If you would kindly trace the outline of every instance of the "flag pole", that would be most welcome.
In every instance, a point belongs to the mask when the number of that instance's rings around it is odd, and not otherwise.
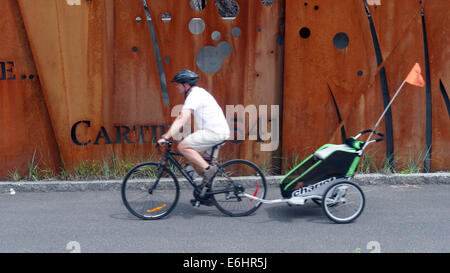
[[[367,146],[376,129],[384,116],[399,93],[405,84],[405,83],[409,83],[409,84],[421,87],[424,87],[425,85],[423,78],[421,75],[421,69],[419,63],[416,63],[403,82],[389,103],[386,107],[383,113],[380,117],[369,136],[360,152],[361,155],[363,153],[362,152]]]
[[[361,151],[361,153],[363,152],[366,147],[369,143],[368,143],[373,135],[376,129],[385,115],[388,110],[393,102],[396,98],[399,93],[405,84],[406,82],[406,80],[404,80],[399,88],[387,106],[377,122],[372,130],[372,131],[366,141]]]

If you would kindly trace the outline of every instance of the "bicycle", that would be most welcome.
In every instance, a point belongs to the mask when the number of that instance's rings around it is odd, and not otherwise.
[[[214,146],[210,154],[203,158],[210,164],[216,164],[218,168],[215,174],[205,183],[197,184],[193,177],[174,157],[183,157],[183,154],[171,150],[174,142],[169,140],[161,162],[149,162],[140,164],[131,169],[124,178],[121,190],[123,203],[130,213],[141,219],[148,220],[160,219],[170,214],[178,203],[180,192],[180,187],[178,178],[174,172],[178,171],[191,185],[194,189],[194,207],[209,202],[224,214],[234,217],[247,216],[256,211],[263,204],[255,199],[265,199],[267,188],[265,176],[258,166],[249,161],[241,159],[230,160],[222,164],[218,164],[214,155],[226,141]]]

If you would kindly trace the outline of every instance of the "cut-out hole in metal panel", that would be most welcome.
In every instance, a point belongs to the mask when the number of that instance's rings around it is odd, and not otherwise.
[[[225,20],[233,20],[238,16],[240,9],[238,3],[234,0],[216,0],[215,4],[218,9],[219,15]]]
[[[344,33],[340,33],[336,34],[333,40],[333,42],[336,48],[341,50],[346,49],[349,43],[349,37]]]
[[[172,17],[170,13],[168,12],[166,12],[162,14],[161,20],[164,22],[166,22],[166,23],[171,21],[172,19]]]
[[[299,32],[301,38],[302,38],[306,39],[310,37],[311,33],[310,29],[306,27],[303,27]]]
[[[205,9],[207,2],[206,0],[190,0],[190,4],[191,8],[195,10],[196,11],[203,11],[201,10]]]
[[[206,46],[201,49],[198,53],[196,59],[196,63],[202,72],[209,74],[213,74],[217,72],[221,69],[224,59],[230,56],[232,52],[232,47],[230,43],[224,41],[224,42],[219,43],[216,47],[212,46]]]
[[[274,0],[261,0],[262,4],[266,6],[270,6],[276,1]]]
[[[221,38],[221,33],[218,31],[213,31],[212,36],[211,34],[211,38],[215,41],[219,41]]]
[[[190,21],[189,25],[189,29],[191,33],[197,35],[203,33],[203,32],[205,29],[205,22],[200,18],[194,18]]]
[[[241,34],[241,29],[238,27],[234,27],[232,30],[232,35],[235,37],[239,37]]]

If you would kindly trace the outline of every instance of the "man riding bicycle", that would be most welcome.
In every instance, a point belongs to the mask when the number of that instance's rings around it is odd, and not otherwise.
[[[229,138],[230,134],[230,130],[223,111],[213,96],[206,90],[196,85],[199,80],[199,76],[195,72],[188,70],[182,70],[177,73],[172,82],[177,83],[176,87],[181,95],[184,93],[185,101],[181,111],[171,126],[167,133],[163,135],[158,144],[163,145],[172,138],[176,138],[181,128],[190,121],[191,114],[194,114],[195,126],[196,130],[177,145],[179,152],[192,164],[201,169],[200,173],[203,178],[203,183],[208,182],[217,170],[216,165],[209,165],[201,155],[206,152],[211,148]]]

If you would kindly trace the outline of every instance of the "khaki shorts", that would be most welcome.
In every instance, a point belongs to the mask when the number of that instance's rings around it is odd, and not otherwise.
[[[229,136],[218,134],[212,131],[206,130],[200,130],[196,131],[185,138],[186,143],[193,149],[200,153],[205,153],[211,154],[212,148],[222,142],[229,138]],[[218,156],[218,148],[215,152],[214,158]]]

